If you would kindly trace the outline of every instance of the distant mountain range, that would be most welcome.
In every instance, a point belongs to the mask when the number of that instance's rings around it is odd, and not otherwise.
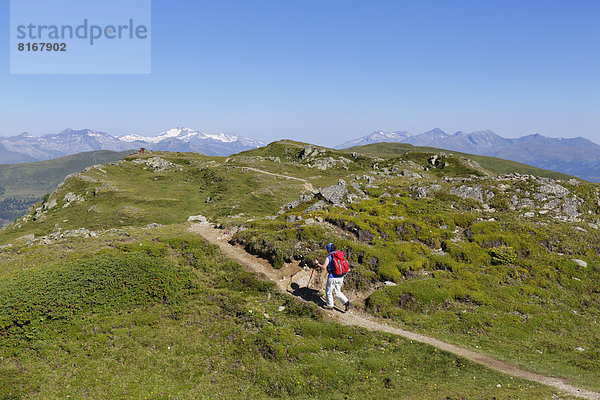
[[[106,150],[121,151],[130,149],[145,148],[152,150],[191,152],[198,152],[206,155],[225,156],[262,146],[265,144],[257,140],[234,135],[218,134],[208,134],[193,130],[189,128],[179,127],[165,132],[155,137],[146,137],[138,135],[131,135],[119,137],[113,136],[107,133],[90,130],[77,130],[67,129],[57,134],[52,134],[38,137],[25,133],[17,136],[7,137],[0,137],[0,164],[6,164],[41,161],[83,152],[99,150]]]
[[[479,155],[490,156],[520,162],[544,169],[551,170],[578,177],[590,181],[600,182],[600,145],[581,137],[573,138],[552,138],[537,134],[525,136],[515,139],[504,138],[489,130],[478,131],[469,133],[460,131],[453,134],[449,134],[439,129],[434,129],[424,133],[415,135],[405,131],[386,132],[378,131],[366,136],[341,144],[335,148],[341,149],[381,142],[398,142],[410,144],[416,146],[425,146]]]

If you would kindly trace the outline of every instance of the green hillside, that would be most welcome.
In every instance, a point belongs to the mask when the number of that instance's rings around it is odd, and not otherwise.
[[[390,324],[429,335],[592,390],[600,391],[600,343],[598,283],[600,279],[600,186],[574,179],[555,180],[508,169],[517,163],[476,160],[444,152],[398,151],[396,146],[338,151],[296,142],[284,141],[229,157],[208,157],[192,153],[139,154],[68,177],[58,189],[0,234],[0,398],[59,398],[88,396],[92,398],[211,398],[215,393],[224,398],[553,398],[553,390],[499,374],[429,346],[356,328],[346,328],[326,321],[315,304],[302,305],[255,278],[188,231],[187,217],[201,214],[234,235],[231,240],[280,269],[295,262],[310,268],[315,258],[324,258],[323,246],[332,240],[344,251],[352,266],[344,286],[357,310],[385,319]]]
[[[30,205],[42,199],[45,194],[54,191],[58,185],[68,175],[82,170],[92,165],[103,164],[119,160],[132,152],[130,151],[121,152],[105,151],[93,151],[40,162],[13,164],[0,164],[0,220],[11,221],[15,218],[24,214]]]
[[[495,397],[533,399],[552,396],[552,391],[539,385],[499,374],[437,349],[392,336],[328,323],[314,308],[302,306],[276,290],[273,285],[257,280],[238,265],[222,257],[216,248],[190,236],[181,224],[147,230],[130,228],[102,235],[95,239],[78,239],[47,245],[20,246],[3,250],[0,265],[0,397],[7,399],[58,399],[83,397],[97,399],[208,399],[216,395],[224,399],[254,398],[269,399],[366,399]]]
[[[517,162],[493,157],[481,156],[447,150],[428,147],[414,146],[409,144],[399,143],[377,143],[373,144],[344,149],[344,151],[353,151],[369,155],[388,158],[406,154],[411,152],[422,153],[445,153],[467,158],[477,162],[485,169],[495,174],[517,173],[524,174],[528,174],[556,179],[568,179],[573,177],[561,173],[545,170],[535,167]]]

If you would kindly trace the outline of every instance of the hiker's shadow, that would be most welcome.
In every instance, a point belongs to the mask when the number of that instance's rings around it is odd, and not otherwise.
[[[307,287],[301,287],[296,283],[294,282],[290,284],[291,289],[288,289],[288,292],[293,295],[301,298],[306,301],[314,303],[320,307],[324,307],[325,303],[319,295],[319,291],[315,289],[311,289]]]

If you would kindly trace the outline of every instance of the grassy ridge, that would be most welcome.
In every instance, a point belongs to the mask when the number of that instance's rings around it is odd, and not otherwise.
[[[91,165],[102,164],[119,160],[132,152],[128,151],[122,152],[106,151],[95,151],[82,153],[41,162],[0,165],[0,219],[10,221],[24,214],[30,205],[42,199],[45,194],[54,191],[58,185],[67,175],[78,172]]]
[[[202,156],[197,154],[154,153],[145,157],[133,157],[118,165],[105,165],[102,170],[96,169],[70,177],[65,184],[51,195],[46,201],[56,200],[57,205],[32,224],[18,224],[6,229],[0,240],[10,240],[32,231],[37,235],[46,235],[59,229],[76,229],[82,227],[95,230],[126,226],[143,226],[151,223],[168,224],[184,222],[191,215],[203,214],[212,219],[225,218],[235,219],[248,215],[265,216],[280,206],[281,202],[293,201],[304,189],[302,182],[289,182],[284,179],[259,173],[249,173],[235,165],[223,165],[224,158]],[[144,165],[130,162],[135,159],[143,160],[161,155],[175,166],[165,171],[156,171]],[[66,202],[65,196],[69,193],[76,193],[85,201]]]
[[[573,177],[564,174],[535,167],[525,164],[493,157],[475,155],[449,150],[420,146],[414,146],[409,144],[399,143],[376,143],[371,145],[357,146],[343,150],[349,152],[358,152],[364,154],[380,157],[395,157],[409,153],[422,153],[435,154],[439,153],[452,154],[460,157],[464,157],[477,162],[485,169],[495,174],[499,175],[509,173],[518,173],[546,177],[554,179],[569,179]]]
[[[37,311],[0,336],[0,398],[39,399],[59,399],[83,396],[96,399],[207,399],[218,393],[220,398],[298,398],[359,399],[509,397],[530,398],[551,397],[552,392],[543,387],[496,373],[434,348],[387,335],[324,322],[318,313],[278,293],[272,284],[258,281],[238,265],[221,257],[216,248],[187,235],[179,226],[150,231],[133,230],[103,238],[72,242],[68,250],[61,244],[51,246],[55,255],[71,260],[49,266],[30,255],[48,251],[47,247],[31,247],[23,255],[20,248],[4,249],[2,254],[20,261],[23,271],[1,278],[3,307],[21,304]]]
[[[32,163],[12,164],[0,165],[0,186],[5,189],[4,193],[0,196],[0,200],[8,197],[19,198],[27,198],[31,196],[39,197],[54,190],[59,183],[68,175],[72,173],[78,172],[89,166],[97,164],[103,164],[119,160],[132,152],[130,151],[118,152],[101,150],[101,151],[86,152],[50,160]]]

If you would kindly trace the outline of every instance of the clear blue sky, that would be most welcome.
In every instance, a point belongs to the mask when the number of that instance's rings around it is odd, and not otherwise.
[[[36,135],[57,132],[65,128],[91,128],[117,135],[133,133],[151,135],[181,125],[212,133],[222,131],[269,141],[288,138],[331,146],[378,130],[408,130],[417,134],[438,126],[446,131],[490,129],[507,138],[533,133],[564,137],[583,136],[600,143],[600,0],[405,1],[291,0],[214,1],[156,0],[152,2],[152,75],[85,76],[9,75],[9,0],[0,0],[0,64],[0,135],[8,136],[27,131]]]

